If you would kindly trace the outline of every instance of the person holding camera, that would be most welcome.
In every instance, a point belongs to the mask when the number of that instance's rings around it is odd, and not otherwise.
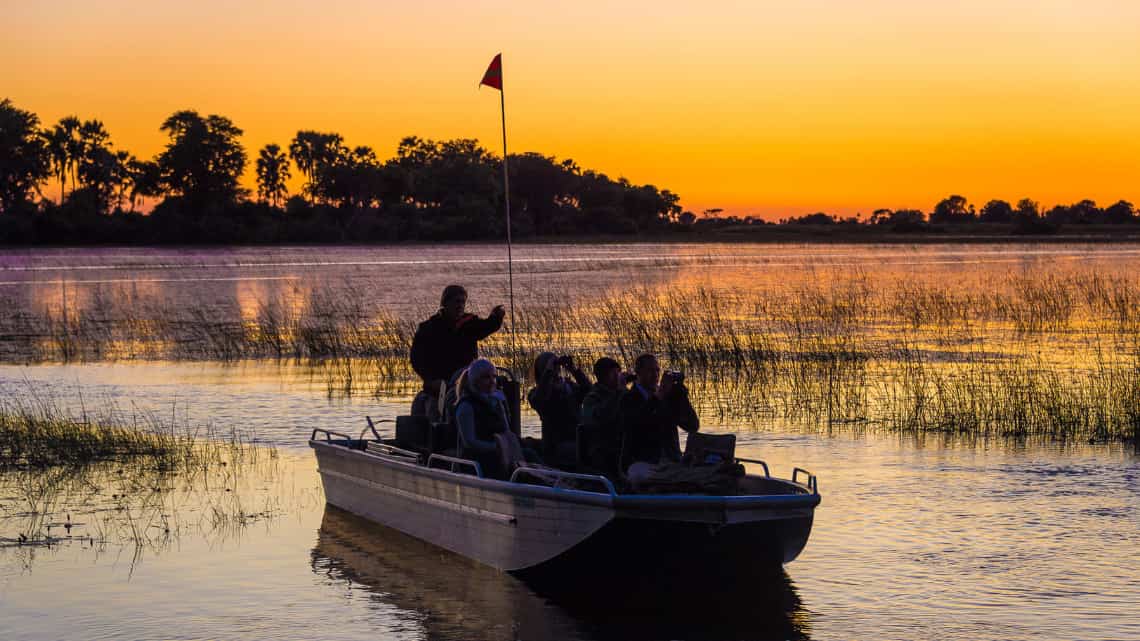
[[[620,466],[635,488],[650,475],[655,465],[665,462],[679,462],[682,455],[677,427],[693,434],[699,430],[699,419],[689,400],[688,391],[683,382],[684,376],[679,372],[665,372],[663,376],[656,356],[648,353],[638,357],[635,362],[636,382],[622,397],[619,408],[622,431]]]
[[[536,357],[534,365],[535,388],[528,393],[527,400],[539,416],[541,421],[542,456],[546,462],[557,467],[572,467],[576,461],[576,431],[581,412],[582,401],[591,387],[584,373],[575,365],[571,355],[557,356],[551,352],[543,352]]]
[[[587,465],[613,479],[619,478],[618,468],[621,440],[621,429],[619,418],[621,396],[636,376],[628,372],[623,372],[620,364],[613,358],[603,357],[596,361],[593,369],[596,381],[582,403],[581,428],[583,432],[582,455]]]

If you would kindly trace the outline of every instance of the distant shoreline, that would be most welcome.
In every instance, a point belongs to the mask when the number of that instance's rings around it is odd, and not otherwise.
[[[737,230],[675,231],[634,235],[594,234],[514,238],[513,244],[521,246],[611,244],[746,244],[891,245],[1094,244],[1140,244],[1140,231],[1132,228],[1121,229],[1116,226],[1048,234],[1002,234],[992,230],[980,230],[976,233],[947,229],[903,233],[870,229],[788,229],[783,224]],[[358,246],[364,247],[405,246],[449,246],[505,244],[505,239],[482,238],[469,240],[439,239],[412,239],[400,241],[365,241],[254,243],[83,243],[61,244],[0,244],[0,250],[33,250],[40,249],[189,247],[204,248],[255,247],[273,248]]]

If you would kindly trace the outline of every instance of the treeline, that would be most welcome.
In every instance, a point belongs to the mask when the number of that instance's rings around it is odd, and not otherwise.
[[[374,241],[501,238],[505,232],[501,159],[470,139],[438,141],[409,137],[401,141],[393,158],[381,159],[370,146],[349,146],[340,134],[300,130],[287,145],[269,144],[259,151],[254,162],[257,190],[253,194],[240,183],[250,161],[240,139],[244,132],[226,117],[179,110],[160,124],[169,139],[162,153],[144,160],[116,147],[102,122],[70,116],[44,127],[34,113],[19,109],[7,98],[0,107],[0,244],[369,242]],[[582,169],[575,162],[526,152],[508,157],[513,232],[521,237],[572,234],[636,234],[681,226],[682,213],[675,193]],[[301,193],[291,195],[286,187],[295,170],[304,181]]]
[[[91,244],[384,242],[406,240],[499,239],[505,234],[501,159],[470,139],[439,141],[410,137],[401,140],[394,157],[382,160],[370,146],[349,146],[339,133],[299,131],[287,145],[267,144],[255,157],[256,192],[248,191],[240,182],[249,164],[240,129],[227,117],[179,110],[158,127],[169,138],[164,150],[152,159],[141,159],[115,146],[103,122],[70,116],[44,127],[37,116],[4,100],[0,104],[0,245]],[[1091,199],[1043,210],[1037,202],[990,200],[978,210],[959,194],[941,200],[929,213],[914,209],[877,209],[871,215],[842,218],[822,212],[770,222],[758,217],[721,216],[722,210],[710,208],[701,217],[680,208],[676,193],[583,169],[572,161],[526,152],[508,157],[512,230],[516,238],[599,234],[618,235],[716,232],[746,228],[784,234],[830,235],[959,231],[1002,234],[1051,234],[1068,225],[1116,225],[1140,223],[1140,214],[1125,199],[1102,209]],[[300,193],[290,194],[287,187],[294,173],[304,181]]]
[[[831,227],[906,233],[960,230],[988,225],[1013,234],[1052,234],[1069,225],[1115,225],[1140,224],[1140,214],[1130,201],[1121,200],[1105,208],[1099,207],[1094,201],[1085,199],[1070,205],[1057,205],[1044,211],[1038,202],[1024,197],[1013,205],[1006,201],[997,199],[989,201],[978,210],[961,195],[952,195],[937,203],[929,214],[917,209],[877,209],[868,217],[840,217],[821,212],[782,219],[777,223],[771,223],[755,217],[721,217],[714,214],[693,221],[695,227],[708,229],[744,226],[802,226]]]

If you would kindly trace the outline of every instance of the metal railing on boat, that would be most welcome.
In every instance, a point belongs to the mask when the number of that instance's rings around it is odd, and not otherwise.
[[[818,495],[818,480],[816,476],[805,469],[797,467],[793,468],[792,483],[799,483],[798,478],[801,473],[807,477],[807,482],[800,484],[807,488],[814,494]]]
[[[431,454],[428,458],[427,467],[439,469],[433,463],[440,462],[451,463],[451,470],[454,474],[456,465],[465,466],[469,466],[475,470],[475,475],[479,478],[483,478],[483,472],[479,463],[475,461],[439,454]]]
[[[757,464],[763,467],[765,473],[765,477],[771,478],[771,475],[767,463],[762,460],[756,459],[752,459],[736,457],[735,459],[737,463],[752,463]]]
[[[346,441],[353,441],[352,437],[346,434],[322,428],[313,428],[311,435],[310,440],[317,440],[317,433],[324,433],[326,442],[330,442],[334,439],[331,437],[335,436]]]
[[[517,467],[510,478],[510,482],[517,483],[519,477],[528,475],[543,481],[553,480],[551,487],[557,488],[565,479],[595,482],[602,485],[611,496],[616,496],[617,492],[612,482],[604,476],[566,472],[560,470],[545,468]]]

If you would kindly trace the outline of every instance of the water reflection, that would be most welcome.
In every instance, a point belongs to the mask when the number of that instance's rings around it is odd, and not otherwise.
[[[325,510],[311,561],[313,571],[365,592],[377,602],[408,613],[408,620],[422,627],[426,639],[809,639],[811,622],[792,581],[784,571],[750,580],[746,585],[692,584],[657,577],[613,579],[602,577],[570,585],[556,578],[523,580],[480,565],[328,505]]]

